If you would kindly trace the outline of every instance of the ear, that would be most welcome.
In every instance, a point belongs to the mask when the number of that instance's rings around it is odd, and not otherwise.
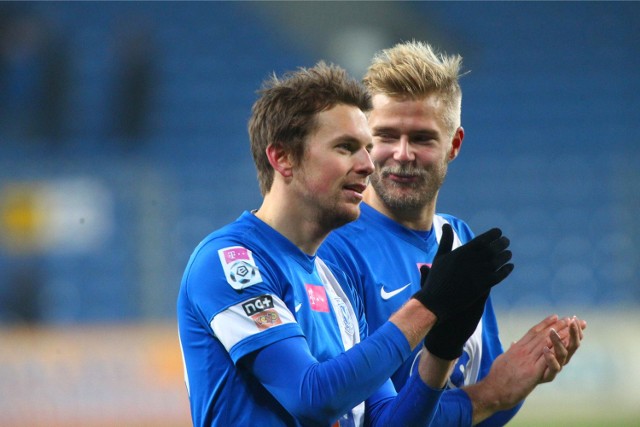
[[[461,149],[462,144],[464,137],[464,130],[462,127],[458,127],[455,132],[453,137],[450,151],[448,157],[449,162],[454,160],[458,155]]]
[[[269,162],[276,172],[283,176],[283,177],[288,178],[293,175],[292,168],[293,164],[292,163],[290,154],[279,144],[272,144],[267,145],[266,154]]]

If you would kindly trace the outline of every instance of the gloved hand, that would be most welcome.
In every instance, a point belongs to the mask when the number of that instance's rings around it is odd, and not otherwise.
[[[453,232],[449,223],[442,226],[442,235],[439,247],[429,273],[421,275],[421,290],[412,296],[437,316],[439,322],[443,322],[463,312],[481,297],[489,292],[491,287],[499,283],[509,275],[515,266],[509,262],[513,254],[508,250],[509,240],[498,228],[491,229],[452,251],[453,237]]]
[[[443,322],[437,322],[429,332],[424,339],[424,346],[430,353],[444,360],[453,360],[460,357],[462,353],[464,345],[476,329],[484,311],[486,301],[489,295],[489,291],[474,302],[467,310],[452,318]],[[421,274],[425,280],[430,270],[428,266],[423,266],[421,269]]]

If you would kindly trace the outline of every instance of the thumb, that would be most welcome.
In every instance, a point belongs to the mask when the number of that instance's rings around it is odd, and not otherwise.
[[[427,281],[430,270],[430,267],[427,265],[422,265],[420,268],[421,277],[420,279],[421,287],[424,287]]]
[[[435,258],[437,258],[451,252],[452,247],[453,243],[453,233],[451,225],[447,223],[442,226],[442,233],[441,238],[439,243],[439,247],[437,252]]]

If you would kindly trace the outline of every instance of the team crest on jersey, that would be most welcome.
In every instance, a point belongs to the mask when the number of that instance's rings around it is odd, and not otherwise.
[[[349,335],[353,335],[355,331],[353,322],[348,309],[344,301],[341,298],[337,297],[333,299],[335,303],[334,307],[337,305],[339,313],[338,315],[344,327],[345,332]]]
[[[219,255],[227,281],[234,289],[241,290],[245,288],[256,284],[262,282],[262,279],[258,268],[253,258],[251,251],[243,247],[236,246],[234,247],[229,247],[218,250]]]

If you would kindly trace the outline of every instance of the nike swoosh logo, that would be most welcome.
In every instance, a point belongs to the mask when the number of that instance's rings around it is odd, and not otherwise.
[[[296,313],[297,312],[300,310],[300,309],[302,305],[302,303],[297,304],[294,308]]]
[[[411,281],[409,283],[402,287],[393,291],[389,292],[385,291],[384,286],[384,284],[381,288],[380,295],[383,300],[387,300],[393,297],[398,294],[411,285]]]

